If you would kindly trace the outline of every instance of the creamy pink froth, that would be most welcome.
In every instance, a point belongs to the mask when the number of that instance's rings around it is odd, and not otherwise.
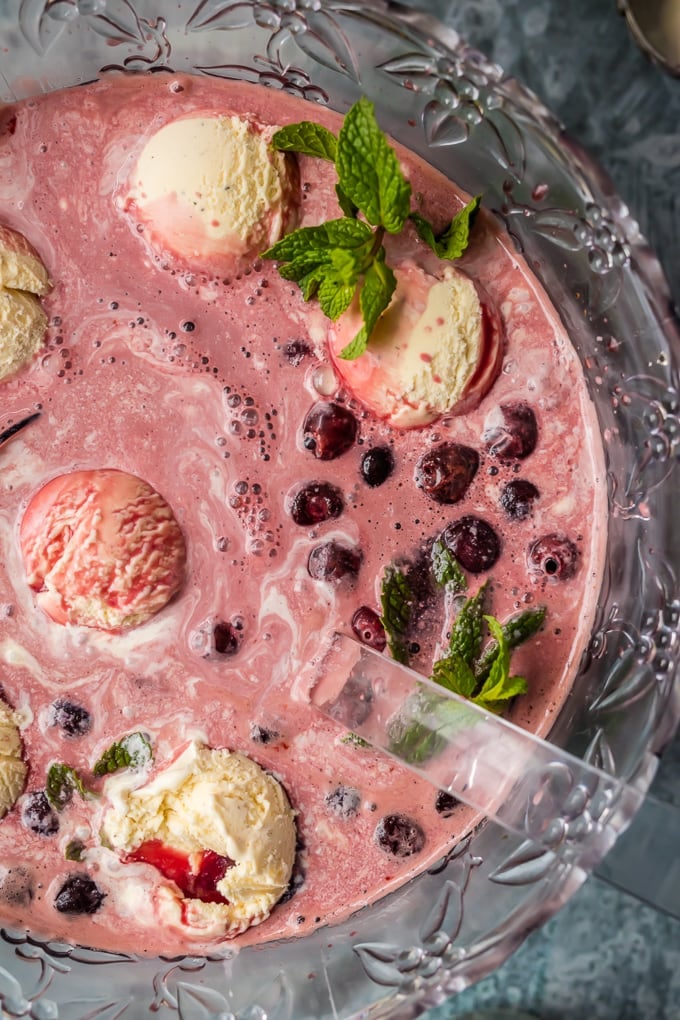
[[[147,140],[176,118],[213,111],[274,126],[312,118],[337,131],[338,116],[279,93],[234,83],[158,75],[119,77],[16,105],[16,131],[0,138],[0,221],[22,233],[40,254],[55,286],[43,300],[49,321],[45,352],[2,386],[3,421],[17,420],[38,407],[42,417],[0,451],[0,681],[6,699],[26,720],[22,736],[30,770],[26,794],[0,822],[0,919],[3,924],[93,946],[150,954],[214,951],[215,945],[187,927],[164,931],[151,907],[166,880],[148,861],[126,862],[99,839],[106,801],[75,798],[58,816],[58,832],[42,835],[25,824],[26,798],[43,789],[51,761],[69,763],[101,791],[91,767],[113,741],[138,730],[150,735],[154,753],[152,780],[191,738],[247,755],[281,780],[295,811],[301,846],[290,897],[257,927],[235,938],[238,945],[301,934],[372,902],[436,861],[478,820],[462,805],[445,814],[436,809],[436,791],[388,758],[342,741],[346,732],[319,716],[306,699],[305,676],[325,632],[348,631],[359,607],[378,609],[381,573],[394,559],[411,564],[416,577],[434,538],[467,514],[485,520],[500,538],[500,556],[491,570],[469,575],[470,593],[490,577],[493,614],[502,620],[531,605],[548,610],[542,632],[513,655],[513,673],[527,677],[530,690],[511,709],[514,721],[544,735],[569,691],[593,618],[601,572],[606,489],[597,426],[576,356],[546,295],[490,216],[481,215],[461,267],[500,316],[503,334],[502,368],[491,387],[468,412],[416,428],[396,429],[344,386],[328,349],[329,323],[272,264],[252,258],[227,276],[154,244],[145,220],[133,221],[123,198]],[[116,634],[68,617],[65,627],[40,610],[31,585],[50,575],[38,540],[54,514],[44,504],[53,481],[113,468],[162,498],[187,546],[183,582],[175,596],[141,625]],[[421,458],[446,441],[477,451],[479,466],[460,501],[442,505],[415,483]],[[339,403],[357,418],[357,437],[342,456],[322,461],[303,443],[303,421],[319,401]],[[525,459],[501,459],[484,440],[485,421],[495,408],[530,404],[539,430],[536,447]],[[468,197],[413,155],[399,150],[415,193],[424,195],[422,212],[442,227]],[[338,216],[332,166],[302,157],[297,198],[302,226]],[[430,592],[411,638],[413,666],[427,672],[449,626],[442,600]],[[529,555],[535,541],[553,534],[565,535],[576,549],[576,569],[566,580],[536,572]],[[297,524],[291,514],[292,496],[310,484],[333,485],[341,494],[341,511],[316,524]],[[73,871],[86,871],[106,896],[92,915],[55,911],[55,895]],[[316,547],[332,542],[360,552],[359,567],[337,579],[312,577],[308,567]],[[391,855],[378,840],[382,819],[403,813],[422,830],[422,845],[408,856]],[[410,229],[388,243],[392,263],[412,262],[434,278],[442,272],[436,258]],[[530,515],[511,518],[500,501],[506,486],[522,478],[539,491]],[[64,564],[58,590],[101,583],[84,546],[74,551],[76,567]],[[362,456],[379,445],[390,447],[395,469],[374,488],[362,480]],[[92,725],[75,737],[56,722],[53,705],[60,700],[82,706]],[[25,869],[32,895],[17,903],[2,891],[10,869]],[[65,848],[76,838],[86,849],[82,863],[66,861]],[[105,565],[112,538],[96,535],[97,562]],[[116,584],[116,569],[102,584],[104,599]],[[160,538],[159,555],[180,546]],[[26,575],[21,543],[30,556]]]

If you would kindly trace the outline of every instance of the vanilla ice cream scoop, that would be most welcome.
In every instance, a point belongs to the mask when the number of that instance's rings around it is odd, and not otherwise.
[[[113,468],[75,472],[55,477],[31,498],[20,527],[20,541],[28,582],[36,592],[36,601],[54,621],[112,631],[140,625],[165,606],[183,584],[186,553],[183,535],[171,509],[163,497],[142,479]]]
[[[362,327],[362,318],[356,302],[330,329],[330,346],[336,369],[356,398],[380,417],[400,429],[427,425],[446,413],[459,414],[470,410],[490,388],[500,369],[502,354],[502,334],[497,316],[480,298],[477,288],[469,277],[449,266],[438,279],[413,263],[404,263],[395,270],[397,285],[391,304],[381,317],[370,337],[366,352],[351,362],[338,357]]]
[[[11,376],[32,359],[43,344],[48,319],[38,299],[49,291],[50,285],[47,271],[35,250],[24,236],[0,224],[0,380]]]
[[[110,804],[104,816],[101,837],[105,845],[123,853],[126,862],[143,862],[152,866],[164,877],[157,889],[156,906],[163,922],[190,928],[196,936],[231,937],[264,920],[288,887],[295,859],[296,829],[293,812],[281,784],[247,756],[194,741],[170,764],[142,787],[133,788],[134,775],[111,776],[103,791]]]
[[[0,820],[11,809],[24,788],[27,771],[27,766],[22,757],[22,746],[18,727],[16,723],[14,714],[8,705],[0,697]]]
[[[139,156],[124,201],[125,210],[143,224],[153,248],[195,263],[210,262],[225,265],[271,246],[290,227],[295,214],[294,189],[294,164],[290,157],[271,148],[270,141],[274,130],[236,116],[206,114],[187,116],[170,122],[149,138]]]

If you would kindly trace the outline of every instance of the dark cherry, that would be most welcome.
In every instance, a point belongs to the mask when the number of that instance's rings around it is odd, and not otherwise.
[[[341,490],[327,482],[312,482],[304,486],[293,498],[290,508],[290,513],[295,523],[301,526],[312,526],[340,516],[344,509],[344,500]]]
[[[353,615],[351,623],[352,629],[357,638],[363,643],[379,651],[383,651],[386,646],[386,632],[379,616],[372,608],[362,605]]]
[[[49,836],[56,834],[59,829],[59,820],[57,814],[50,805],[46,793],[41,790],[27,794],[22,811],[22,820],[25,826],[38,835]]]
[[[403,814],[391,814],[383,817],[376,828],[374,836],[376,843],[386,852],[396,857],[406,857],[420,852],[425,844],[425,835],[420,825],[414,820]]]
[[[362,455],[360,466],[361,476],[365,483],[371,487],[381,486],[390,476],[394,470],[395,462],[391,448],[387,446],[379,446],[368,450]]]
[[[234,654],[238,651],[240,644],[241,636],[238,630],[229,622],[220,621],[216,623],[213,629],[213,635],[214,649],[219,655],[230,656]]]
[[[296,340],[287,344],[285,348],[285,355],[290,364],[295,367],[299,366],[304,359],[311,352],[309,347],[304,341]]]
[[[316,580],[323,580],[337,583],[346,577],[352,578],[357,576],[362,562],[362,555],[360,550],[346,546],[334,541],[330,541],[316,546],[312,549],[308,561],[308,571],[311,577]]]
[[[441,789],[437,795],[435,802],[435,810],[445,818],[450,817],[460,803],[458,799],[448,792]]]
[[[54,905],[57,911],[68,914],[93,914],[99,910],[106,895],[87,874],[77,873],[69,876],[62,885],[55,898]]]
[[[314,405],[307,414],[303,424],[303,443],[306,449],[312,452],[318,460],[332,460],[347,452],[355,442],[359,424],[350,410],[344,406],[333,402],[321,402]]]
[[[471,448],[453,442],[444,442],[426,452],[420,459],[416,467],[414,476],[416,485],[435,501],[444,504],[453,504],[462,499],[470,485],[479,467],[479,457],[476,451]]]
[[[503,509],[510,518],[517,520],[524,520],[533,513],[533,504],[539,496],[539,491],[533,483],[523,479],[513,479],[505,485],[501,493],[500,502]]]
[[[20,865],[8,869],[0,878],[0,899],[10,904],[18,906],[27,906],[34,897],[34,882],[32,874],[24,867]]]
[[[346,819],[351,817],[357,814],[361,801],[361,795],[355,788],[339,785],[332,791],[326,795],[325,800],[327,806],[336,816]]]
[[[538,437],[538,427],[534,412],[530,406],[523,402],[505,404],[491,412],[486,421],[483,440],[490,454],[504,460],[524,459],[532,453],[535,448]]]
[[[538,539],[529,547],[528,554],[529,568],[533,574],[556,580],[568,580],[575,574],[578,563],[578,551],[576,545],[564,535],[552,533]]]
[[[447,527],[443,533],[442,540],[464,569],[472,573],[479,573],[491,569],[498,560],[501,549],[500,539],[494,529],[483,519],[470,515],[466,515]]]
[[[76,738],[88,733],[92,725],[92,716],[83,706],[63,698],[59,698],[53,702],[50,708],[50,724],[59,727],[65,736]]]

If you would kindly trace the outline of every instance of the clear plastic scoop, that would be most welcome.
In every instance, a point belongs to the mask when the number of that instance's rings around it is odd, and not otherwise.
[[[563,862],[592,872],[641,805],[645,792],[581,760],[435,684],[406,667],[345,636],[334,633],[327,651],[319,658],[310,699],[321,712],[372,745],[393,756],[440,789],[445,790],[484,814],[486,819],[556,855]]]

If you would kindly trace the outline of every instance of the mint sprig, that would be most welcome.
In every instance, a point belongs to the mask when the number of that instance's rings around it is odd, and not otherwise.
[[[396,285],[395,275],[387,264],[383,241],[386,234],[399,234],[410,218],[421,237],[440,258],[450,260],[461,257],[468,245],[470,232],[481,201],[479,195],[464,207],[441,234],[436,235],[433,227],[420,213],[411,211],[411,186],[401,168],[398,157],[377,122],[373,103],[363,97],[348,112],[337,137],[323,126],[306,121],[284,127],[274,134],[271,144],[279,151],[294,152],[334,162],[338,175],[337,198],[344,217],[316,227],[299,228],[263,253],[264,258],[278,260],[282,277],[298,283],[306,302],[317,296],[325,315],[334,321],[345,312],[358,294],[363,326],[339,355],[346,360],[353,360],[363,354],[376,324],[391,302]]]
[[[413,603],[413,593],[407,578],[401,570],[391,564],[386,568],[383,578],[381,592],[382,623],[385,630],[389,649],[394,659],[403,664],[408,664],[408,646],[405,638],[410,626]]]
[[[57,811],[63,810],[71,801],[76,791],[84,798],[88,798],[89,792],[76,769],[63,763],[56,762],[51,764],[47,774],[46,789],[46,795],[49,802]]]
[[[441,539],[437,539],[432,545],[431,556],[431,563],[433,575],[437,585],[456,595],[467,590],[467,580],[460,565],[447,546]]]
[[[153,757],[151,745],[146,735],[140,732],[136,732],[126,736],[122,740],[111,745],[104,753],[95,764],[93,769],[94,775],[99,777],[111,774],[123,768],[130,768],[134,770],[140,770],[152,761]]]

